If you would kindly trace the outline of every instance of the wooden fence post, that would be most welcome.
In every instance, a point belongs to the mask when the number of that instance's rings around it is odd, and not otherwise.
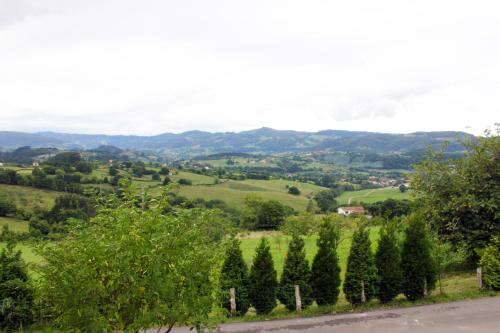
[[[299,285],[295,285],[295,292],[296,310],[298,312],[300,312],[302,308],[301,301],[300,289]]]
[[[233,316],[236,312],[236,301],[235,288],[230,288],[230,302],[231,314],[233,314]]]
[[[361,302],[362,304],[366,303],[366,298],[364,285],[364,281],[362,281],[361,284]]]
[[[483,288],[482,272],[482,268],[480,267],[478,267],[477,270],[477,278],[478,286],[480,290]]]

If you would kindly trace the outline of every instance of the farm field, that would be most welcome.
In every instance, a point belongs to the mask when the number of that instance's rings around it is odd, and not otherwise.
[[[252,232],[241,236],[241,247],[244,259],[248,266],[250,267],[255,253],[255,249],[258,245],[262,237],[266,237],[268,239],[274,261],[275,268],[280,276],[282,272],[285,256],[286,258],[288,243],[290,238],[278,232]],[[343,240],[338,249],[339,260],[342,272],[341,275],[344,274],[352,236],[352,231],[345,231],[341,236]],[[317,242],[317,235],[311,235],[313,236],[304,237],[306,256],[310,265],[317,251],[316,240]],[[379,237],[379,227],[373,227],[369,229],[370,231],[370,239],[372,243],[372,250],[375,251],[377,242]]]
[[[267,158],[263,157],[262,159],[254,158],[230,158],[235,163],[234,166],[253,167],[277,167],[276,163],[272,161],[272,158]],[[211,165],[215,167],[224,167],[228,166],[227,162],[228,158],[223,159],[209,160],[198,160],[197,162]]]
[[[4,227],[4,224],[8,226],[10,231],[15,232],[27,232],[29,228],[28,223],[27,221],[19,220],[14,218],[6,217],[0,217],[0,229]]]
[[[243,205],[245,197],[249,194],[256,194],[266,199],[276,200],[293,208],[299,211],[304,211],[312,194],[327,188],[325,188],[311,184],[284,180],[248,180],[238,181],[231,180],[227,181],[223,181],[219,184],[210,185],[188,186],[181,186],[179,194],[187,197],[191,199],[202,198],[206,200],[215,199],[219,199],[223,200],[230,206],[241,209]],[[289,194],[285,185],[296,186],[300,189],[301,194],[297,196]],[[202,176],[213,180],[213,177]]]
[[[352,202],[362,203],[360,202],[368,203],[372,203],[385,200],[390,198],[399,200],[406,199],[410,199],[410,195],[409,191],[402,193],[398,188],[390,188],[370,189],[355,191],[347,191],[341,194],[337,199],[338,205],[346,205]]]
[[[45,209],[49,209],[52,207],[55,200],[62,192],[47,190],[24,186],[12,185],[0,184],[0,193],[6,194],[14,200],[17,206],[30,210],[37,206]]]

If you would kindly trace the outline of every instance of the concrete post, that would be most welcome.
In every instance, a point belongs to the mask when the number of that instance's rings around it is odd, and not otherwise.
[[[230,288],[230,302],[231,314],[235,314],[236,313],[236,309],[235,288]]]
[[[301,301],[300,289],[299,285],[295,285],[295,293],[296,307],[296,311],[299,312],[300,312],[302,308]]]
[[[362,280],[361,285],[361,302],[362,304],[366,303],[366,297],[365,292],[364,283]]]
[[[477,276],[478,288],[481,290],[483,288],[482,273],[482,269],[483,268],[479,267],[477,269]]]

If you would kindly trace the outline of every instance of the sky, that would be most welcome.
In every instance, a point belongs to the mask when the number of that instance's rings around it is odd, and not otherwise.
[[[157,0],[0,0],[0,130],[36,132],[41,131],[145,135],[192,130],[219,131],[240,131],[263,127],[309,131],[337,129],[401,133],[420,131],[455,130],[478,134],[500,120],[500,2],[480,0],[395,0],[337,1],[333,0],[281,1]]]

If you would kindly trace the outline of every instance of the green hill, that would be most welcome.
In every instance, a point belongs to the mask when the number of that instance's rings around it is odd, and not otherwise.
[[[368,189],[356,191],[347,191],[341,194],[337,199],[338,205],[347,205],[353,202],[362,203],[360,202],[368,203],[372,203],[385,200],[390,198],[395,199],[410,199],[410,195],[409,191],[402,193],[398,188],[394,188],[390,188]]]
[[[14,200],[17,206],[26,209],[31,210],[35,207],[38,206],[45,209],[48,209],[52,207],[56,197],[62,194],[62,192],[60,192],[23,186],[13,185],[0,184],[0,192],[5,193]]]

